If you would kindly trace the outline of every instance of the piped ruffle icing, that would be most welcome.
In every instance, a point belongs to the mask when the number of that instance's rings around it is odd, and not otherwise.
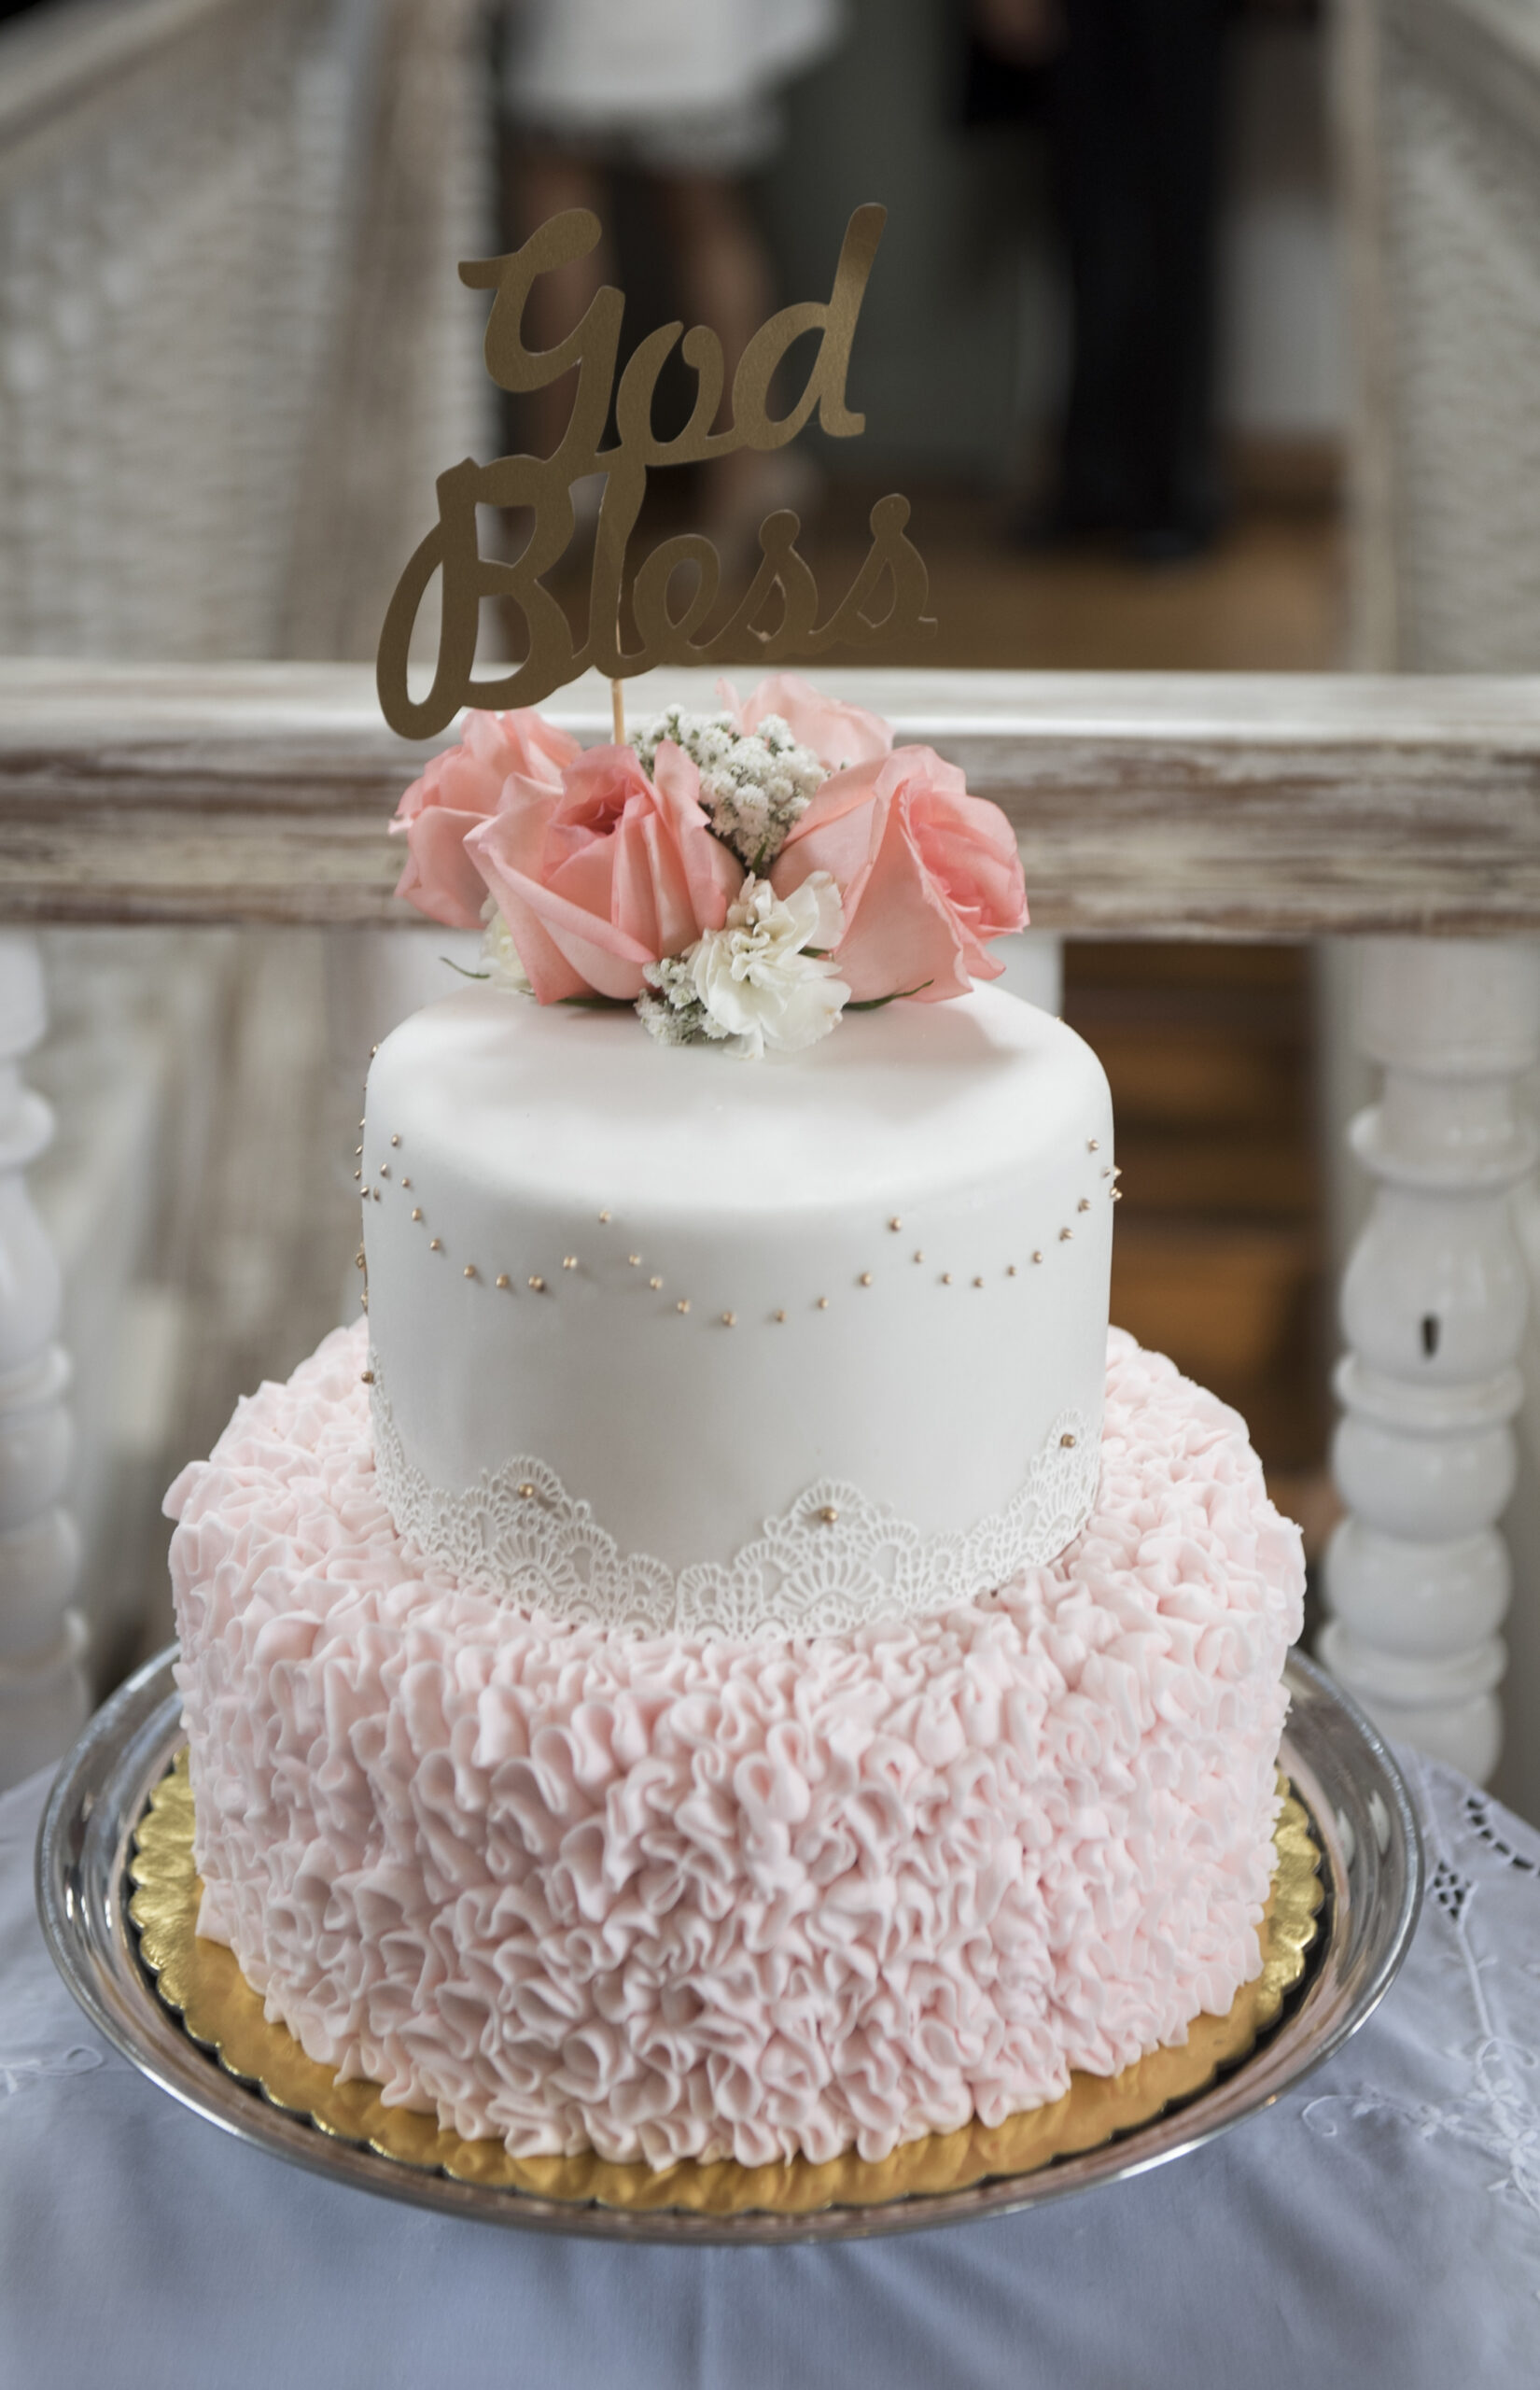
[[[946,1615],[786,1644],[633,1636],[519,1613],[407,1555],[379,1493],[370,1443],[362,1328],[333,1333],[290,1380],[243,1401],[209,1460],[186,1469],[167,1497],[205,1933],[223,1943],[308,2053],[470,2138],[496,2135],[520,2155],[595,2149],[611,2159],[884,2158],[898,2143],[1057,2098],[1073,2068],[1111,2074],[1229,2003],[1260,1966],[1256,1927],[1270,1881],[1283,1653],[1299,1628],[1304,1571],[1298,1532],[1272,1509],[1239,1418],[1121,1333],[1111,1334],[1100,1491],[1089,1524],[1060,1559]]]

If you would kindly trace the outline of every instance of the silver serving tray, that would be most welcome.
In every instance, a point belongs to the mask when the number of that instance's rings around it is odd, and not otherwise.
[[[875,2236],[1010,2213],[1141,2172],[1189,2151],[1279,2098],[1341,2046],[1373,2011],[1405,1958],[1421,1905],[1424,1870],[1416,1817],[1402,1776],[1379,1734],[1352,1700],[1306,1658],[1291,1655],[1286,1679],[1293,1700],[1281,1758],[1310,1816],[1323,1853],[1327,1893],[1304,1986],[1250,2056],[1199,2094],[1119,2139],[1028,2174],[997,2179],[954,2192],[788,2216],[755,2212],[726,2217],[666,2211],[637,2213],[563,2203],[453,2180],[341,2140],[270,2105],[258,2089],[227,2074],[161,2004],[142,1967],[127,1910],[132,1838],[150,1792],[184,1738],[169,1649],[131,1677],[93,1718],[55,1781],[41,1822],[36,1857],[37,1905],[46,1939],[62,1975],[87,2016],[148,2078],[215,2126],[292,2161],[374,2193],[500,2226],[632,2242],[771,2243]]]

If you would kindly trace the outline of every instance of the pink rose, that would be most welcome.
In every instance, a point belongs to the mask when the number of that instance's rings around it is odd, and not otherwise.
[[[743,866],[711,833],[700,802],[697,767],[675,744],[660,744],[651,782],[629,746],[592,748],[567,766],[557,791],[525,776],[509,782],[498,811],[470,833],[465,850],[497,902],[524,969],[541,1004],[589,991],[628,1003],[643,992],[643,965],[691,946],[706,928],[721,928],[743,881]]]
[[[847,928],[833,957],[856,1003],[914,991],[931,1003],[967,993],[973,979],[997,977],[1004,966],[987,953],[982,941],[1024,928],[1028,916],[1023,874],[1014,832],[998,806],[967,794],[962,772],[925,747],[907,747],[830,778],[791,833],[769,875],[778,894],[788,894],[816,869],[828,870],[840,891]]]
[[[464,850],[466,835],[497,811],[508,779],[516,774],[559,791],[562,769],[581,753],[579,742],[529,709],[500,714],[474,710],[467,718],[459,744],[433,756],[401,799],[391,830],[407,837],[410,854],[395,893],[449,928],[473,929],[480,926],[486,887]]]
[[[717,683],[718,693],[730,709],[735,727],[741,732],[752,731],[768,713],[784,719],[797,742],[810,749],[830,769],[840,770],[850,765],[878,761],[892,749],[893,732],[880,718],[863,709],[829,698],[798,675],[777,671],[763,678],[746,700],[740,701],[734,684],[723,679]]]

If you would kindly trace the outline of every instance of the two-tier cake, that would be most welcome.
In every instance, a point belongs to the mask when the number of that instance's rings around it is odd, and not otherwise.
[[[479,717],[403,802],[408,894],[441,920],[488,924],[488,985],[463,989],[403,1025],[373,1059],[359,1167],[368,1319],[241,1406],[217,1450],[173,1488],[173,1555],[203,1897],[202,1919],[310,2054],[510,2150],[636,2158],[883,2156],[902,2142],[1056,2099],[1075,2068],[1111,2074],[1229,2003],[1260,1965],[1257,1930],[1271,1875],[1283,1655],[1299,1624],[1302,1562],[1235,1414],[1106,1325],[1116,1170],[1106,1078],[1071,1030],[992,987],[988,940],[1025,918],[1014,839],[940,761],[782,675],[716,719],[669,716],[635,748],[580,752],[535,716]]]

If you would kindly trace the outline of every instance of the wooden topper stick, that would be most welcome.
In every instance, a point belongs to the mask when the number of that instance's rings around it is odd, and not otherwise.
[[[623,746],[625,742],[625,729],[623,690],[623,682],[618,678],[610,682],[612,714],[613,743],[617,746]]]

